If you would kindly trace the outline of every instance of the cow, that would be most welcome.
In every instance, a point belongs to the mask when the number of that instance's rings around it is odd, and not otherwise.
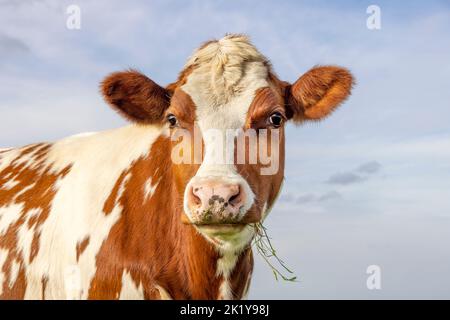
[[[354,81],[349,70],[336,66],[315,66],[292,83],[280,80],[274,72],[268,59],[260,53],[245,35],[229,34],[219,40],[208,41],[193,53],[175,82],[163,87],[135,69],[109,74],[99,87],[108,105],[132,123],[123,127],[102,132],[78,134],[52,143],[45,142],[0,151],[0,299],[241,299],[247,296],[253,269],[252,241],[257,234],[256,226],[264,221],[280,192],[284,176],[285,148],[285,124],[289,121],[298,124],[320,120],[331,114],[350,94]],[[222,133],[230,130],[237,132],[231,139],[231,153],[236,155],[238,135],[254,129],[257,143],[278,137],[267,151],[277,158],[276,170],[268,175],[260,172],[269,165],[258,160],[254,163],[216,162],[209,151],[223,148],[225,138],[212,137],[211,132]],[[174,151],[187,136],[174,137],[178,132],[190,133],[201,147],[198,161],[174,161]],[[245,155],[251,151],[249,135],[244,137]],[[180,154],[188,155],[195,144],[191,141]]]

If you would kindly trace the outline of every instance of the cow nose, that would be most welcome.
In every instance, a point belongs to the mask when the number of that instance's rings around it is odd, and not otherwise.
[[[195,223],[236,223],[239,219],[239,214],[245,202],[245,193],[242,187],[238,184],[223,183],[215,181],[203,181],[205,182],[193,183],[192,185],[188,200],[188,205]]]

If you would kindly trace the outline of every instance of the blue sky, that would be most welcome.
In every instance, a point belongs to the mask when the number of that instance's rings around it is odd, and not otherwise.
[[[258,258],[250,298],[450,298],[450,101],[449,79],[450,75],[450,5],[445,1],[247,1],[26,1],[0,0],[0,114],[2,121],[0,145],[6,147],[59,138],[84,131],[95,131],[124,125],[125,121],[109,109],[98,94],[98,83],[109,72],[130,67],[137,68],[162,85],[173,81],[190,53],[205,40],[219,38],[228,32],[247,33],[259,49],[271,60],[278,75],[284,80],[293,81],[316,64],[336,64],[348,67],[356,76],[357,84],[349,101],[327,121],[296,127],[290,124],[287,134],[287,164],[284,191],[266,224],[280,255],[301,280],[296,283],[275,282],[267,266]],[[380,265],[382,273],[382,289],[373,291],[366,289],[366,267],[372,264]],[[81,7],[81,30],[67,30],[65,9],[71,3]],[[376,3],[381,9],[381,30],[366,29],[366,7]]]

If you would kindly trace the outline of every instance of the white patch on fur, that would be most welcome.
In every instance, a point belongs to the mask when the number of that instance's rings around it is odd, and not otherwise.
[[[14,260],[11,265],[10,275],[9,284],[8,283],[9,288],[12,288],[15,283],[17,279],[21,264],[15,259]]]
[[[230,276],[234,269],[240,255],[252,240],[255,234],[254,229],[254,224],[249,224],[240,233],[236,235],[231,240],[217,243],[213,242],[219,250],[221,254],[221,258],[218,259],[217,263],[216,276],[223,276],[223,281],[220,286],[218,299],[227,300],[232,299],[233,297],[232,289],[229,280]],[[212,241],[206,237],[208,240]]]
[[[27,169],[35,169],[39,163],[40,162],[36,160],[36,158],[40,150],[45,147],[49,145],[45,143],[37,147],[38,144],[35,144],[23,147],[19,149],[18,148],[19,153],[29,148],[35,147],[35,149],[28,153],[15,160],[14,164],[16,167],[20,165],[25,165]]]
[[[159,293],[160,297],[160,300],[173,300],[173,299],[167,291],[162,287],[158,285],[156,285],[155,288]]]
[[[232,290],[231,285],[228,278],[223,280],[219,288],[219,295],[218,300],[233,300],[233,294]]]
[[[252,240],[255,233],[253,224],[249,224],[240,233],[236,235],[230,240],[218,243],[214,243],[218,249],[221,255],[217,262],[216,276],[223,276],[223,281],[220,286],[218,299],[226,300],[233,299],[233,294],[229,279],[235,267],[239,257],[242,252]]]
[[[233,299],[233,293],[229,279],[231,275],[242,252],[252,240],[255,233],[253,224],[249,224],[233,241],[228,241],[218,245],[219,251],[221,253],[221,257],[217,261],[216,277],[223,276],[223,281],[220,286],[219,291],[219,295],[218,299],[224,300],[228,300]]]
[[[84,133],[80,133],[67,137],[66,140],[73,139],[75,139],[87,137],[97,134],[99,132],[82,132]]]
[[[217,260],[216,276],[220,277],[221,276],[223,277],[223,281],[220,286],[219,291],[219,295],[218,299],[224,300],[228,300],[233,299],[233,295],[230,283],[229,278],[235,266],[239,256],[239,253],[231,252],[223,252],[222,257]]]
[[[131,172],[127,173],[120,185],[119,188],[117,195],[117,200],[121,198],[125,189],[126,185],[128,182],[131,176]]]
[[[120,294],[118,298],[121,300],[143,300],[144,298],[144,292],[143,288],[142,283],[139,284],[139,288],[136,284],[128,271],[124,271],[122,275],[122,286]]]
[[[192,72],[188,77],[186,83],[180,88],[190,96],[196,107],[196,118],[205,143],[205,157],[197,173],[187,185],[186,192],[196,180],[207,178],[219,178],[226,183],[239,183],[247,194],[246,202],[240,212],[241,218],[252,205],[254,200],[254,195],[247,181],[238,173],[234,164],[221,164],[216,161],[210,149],[217,149],[210,144],[217,143],[214,138],[207,136],[217,130],[222,131],[222,147],[226,147],[226,131],[232,129],[236,132],[244,126],[248,110],[258,89],[269,86],[267,79],[269,70],[266,58],[243,36],[227,36],[222,39],[211,43],[201,49],[197,50],[189,60],[186,67],[195,66]],[[190,219],[191,214],[187,204],[187,198],[185,194],[184,201],[185,212]],[[229,150],[230,154],[234,154],[234,150]]]
[[[262,209],[261,216],[262,217],[261,222],[263,222],[268,215],[270,211],[271,210],[267,208],[267,202],[265,202]]]
[[[238,259],[239,254],[237,254],[233,252],[226,252],[218,259],[217,264],[216,276],[223,276],[227,279],[230,275],[235,266]]]
[[[7,149],[9,150],[1,154],[0,168],[0,172],[7,167],[8,167],[11,162],[20,154],[21,150],[22,149]]]
[[[144,201],[146,201],[150,198],[151,198],[154,193],[156,190],[160,181],[159,179],[153,186],[152,183],[152,177],[149,177],[144,186]]]
[[[0,247],[0,296],[3,292],[3,283],[5,280],[4,274],[2,270],[3,270],[3,266],[8,256],[9,251],[4,249],[1,249]]]
[[[12,224],[16,222],[20,217],[21,213],[23,209],[23,204],[10,204],[10,205],[2,207],[0,207],[0,236],[4,235],[4,234]]]
[[[64,278],[66,268],[76,266],[80,269],[81,299],[87,298],[90,283],[96,271],[96,263],[95,258],[103,242],[108,236],[111,229],[121,216],[122,208],[117,203],[109,215],[105,215],[103,207],[121,173],[128,169],[133,162],[141,157],[147,156],[155,139],[163,133],[162,128],[154,126],[132,125],[121,128],[93,134],[72,136],[54,143],[48,151],[44,164],[53,174],[71,165],[70,171],[54,185],[56,193],[51,205],[49,216],[37,229],[33,228],[29,229],[27,223],[22,224],[18,231],[18,249],[23,254],[27,285],[25,295],[25,299],[40,299],[42,294],[42,278],[47,276],[45,299],[65,299]],[[5,229],[19,217],[22,206],[20,202],[9,207],[0,208],[0,230]],[[40,232],[39,250],[33,261],[29,261],[32,240],[35,232]],[[0,170],[21,153],[21,149],[15,149],[3,154]],[[76,245],[89,235],[89,244],[77,263],[76,259]],[[32,167],[35,163],[35,151],[17,161]],[[26,220],[28,221],[31,215],[37,214],[37,212],[28,212]]]
[[[81,279],[81,273],[80,268],[76,265],[72,265],[65,268],[64,273],[64,285],[66,297],[66,300],[80,300],[82,296]]]
[[[19,181],[12,179],[13,180],[9,180],[2,185],[1,184],[0,189],[9,190],[13,188],[18,184],[19,184]]]
[[[30,228],[29,228],[27,223],[24,223],[19,226],[18,233],[18,242],[17,246],[19,251],[21,252],[23,260],[26,266],[29,264],[30,260],[31,247],[35,231],[35,227],[34,225]]]

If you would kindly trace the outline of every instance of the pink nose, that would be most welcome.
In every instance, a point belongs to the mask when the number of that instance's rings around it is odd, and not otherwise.
[[[245,202],[246,196],[242,187],[238,184],[226,184],[222,182],[211,180],[191,184],[191,191],[188,194],[188,205],[194,223],[206,224],[211,223],[237,223],[240,218],[239,214]]]

